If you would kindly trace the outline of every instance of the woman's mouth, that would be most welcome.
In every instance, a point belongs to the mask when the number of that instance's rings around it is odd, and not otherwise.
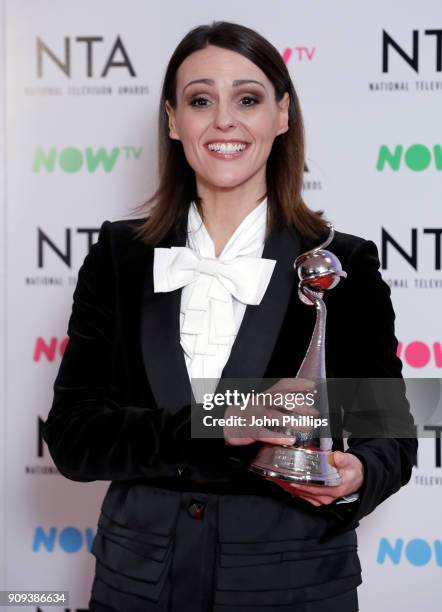
[[[234,141],[236,142],[218,142],[214,141],[207,144],[206,146],[208,150],[211,155],[218,158],[227,160],[236,158],[242,155],[247,148],[250,143]]]

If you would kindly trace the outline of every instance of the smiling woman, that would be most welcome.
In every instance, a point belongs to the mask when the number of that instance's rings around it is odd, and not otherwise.
[[[274,229],[292,225],[308,238],[319,240],[327,231],[321,212],[313,212],[304,202],[302,196],[304,165],[304,128],[299,100],[282,57],[271,43],[251,29],[235,24],[219,22],[209,26],[197,27],[187,34],[174,51],[166,71],[159,107],[159,186],[156,192],[141,209],[144,214],[146,206],[154,204],[146,221],[138,230],[138,237],[147,244],[155,245],[186,216],[187,203],[193,201],[202,219],[206,224],[208,205],[217,210],[217,219],[230,226],[218,238],[214,224],[207,228],[214,239],[217,253],[242,218],[267,195],[268,234]],[[223,197],[223,206],[216,206],[216,196]]]
[[[259,201],[266,192],[266,166],[275,138],[288,130],[288,117],[289,95],[287,91],[278,102],[273,84],[259,67],[245,57],[231,50],[211,45],[193,53],[184,60],[177,72],[177,102],[174,108],[169,101],[165,103],[169,118],[170,137],[179,140],[182,144],[187,161],[195,172],[198,196],[204,201],[214,188],[231,190],[231,201],[241,201],[244,193],[253,191],[255,201]],[[203,77],[198,75],[216,75],[216,78]],[[222,163],[234,159],[234,164]],[[234,208],[239,212],[237,203]],[[245,78],[236,78],[241,74]]]
[[[294,262],[299,255],[322,243],[328,230],[321,213],[310,210],[303,201],[304,140],[301,110],[289,73],[278,51],[258,33],[240,25],[221,22],[195,28],[177,45],[166,71],[159,110],[159,187],[137,220],[104,221],[97,243],[93,245],[80,270],[68,330],[69,339],[54,386],[54,400],[42,433],[60,473],[75,481],[110,480],[92,549],[97,563],[89,605],[91,612],[334,612],[355,612],[358,608],[356,587],[362,582],[355,529],[359,520],[408,481],[416,458],[416,440],[349,437],[346,453],[341,436],[334,439],[332,457],[343,481],[339,486],[317,487],[263,478],[248,469],[264,437],[267,444],[290,445],[295,441],[277,429],[267,430],[276,409],[260,406],[254,427],[239,435],[244,419],[244,402],[235,402],[231,417],[224,402],[207,418],[217,424],[218,437],[192,438],[192,382],[201,378],[205,389],[232,380],[286,379],[284,390],[291,398],[312,388],[312,383],[296,376],[312,336],[314,312],[299,300]],[[328,374],[334,378],[401,378],[389,288],[380,277],[378,253],[373,242],[337,231],[328,248],[339,258],[348,276],[329,298],[326,355]],[[412,422],[401,386],[394,400],[406,423]],[[351,422],[343,404],[346,428]]]

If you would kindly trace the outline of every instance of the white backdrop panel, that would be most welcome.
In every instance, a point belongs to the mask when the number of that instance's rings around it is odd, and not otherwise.
[[[167,4],[137,0],[91,0],[73,3],[67,0],[7,0],[4,21],[6,40],[6,113],[7,174],[6,181],[7,226],[0,234],[6,236],[6,312],[0,312],[7,336],[1,346],[6,347],[7,379],[5,406],[6,444],[6,515],[4,520],[5,588],[66,588],[71,592],[71,609],[86,608],[92,579],[93,561],[88,548],[95,529],[99,506],[108,483],[74,484],[55,473],[46,448],[39,438],[39,420],[48,414],[78,268],[88,251],[88,235],[106,219],[121,219],[151,194],[156,180],[156,117],[162,79],[168,59],[179,40],[193,26],[219,19],[238,22],[260,31],[284,54],[300,98],[306,124],[308,169],[304,198],[314,208],[323,208],[339,229],[373,239],[381,250],[382,227],[409,252],[413,227],[417,234],[417,270],[389,245],[384,278],[394,286],[392,296],[397,314],[397,334],[403,345],[406,376],[439,377],[442,364],[437,355],[437,343],[442,341],[439,322],[441,288],[427,281],[442,281],[441,271],[435,266],[435,237],[423,230],[440,226],[441,175],[436,148],[440,143],[441,72],[436,64],[436,37],[424,31],[442,27],[440,0],[392,2],[373,0],[362,5],[348,0],[299,0],[292,2],[255,0],[253,7],[233,1],[172,0]],[[360,589],[361,612],[379,609],[379,590],[382,585],[383,607],[394,612],[413,612],[420,603],[430,612],[439,610],[438,578],[441,566],[439,522],[441,467],[435,464],[434,439],[423,443],[412,482],[363,521],[358,531],[365,584]],[[382,31],[386,31],[409,56],[412,52],[413,31],[417,31],[419,56],[417,72],[390,46],[388,73],[382,72]],[[394,163],[377,168],[382,146],[393,152],[401,145],[403,152]],[[121,46],[114,59],[120,62],[126,53],[126,66],[104,70],[117,40]],[[88,66],[84,36],[96,36]],[[39,56],[38,45],[47,47],[65,66],[63,71],[47,52]],[[380,90],[387,82],[409,87],[398,91]],[[415,164],[430,154],[429,166],[418,170]],[[419,350],[430,351],[419,366]],[[70,45],[70,63],[65,56],[65,44]],[[395,552],[378,557],[391,546]]]

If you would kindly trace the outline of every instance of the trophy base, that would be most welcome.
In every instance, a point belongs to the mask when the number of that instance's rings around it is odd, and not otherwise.
[[[273,445],[264,443],[249,468],[253,472],[263,476],[305,484],[328,486],[339,486],[342,482],[338,471],[332,464],[332,451],[325,451],[320,449]]]

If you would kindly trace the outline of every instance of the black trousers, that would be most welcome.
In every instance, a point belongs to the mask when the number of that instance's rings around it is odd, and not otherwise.
[[[344,533],[322,545],[320,536],[326,526],[326,519],[288,502],[251,495],[222,495],[168,490],[143,486],[133,496],[127,493],[119,497],[125,505],[137,503],[136,515],[127,509],[104,504],[92,550],[96,558],[96,570],[89,603],[92,612],[283,612],[354,612],[358,610],[357,585],[361,583],[359,562],[356,550],[356,536],[354,531]]]

